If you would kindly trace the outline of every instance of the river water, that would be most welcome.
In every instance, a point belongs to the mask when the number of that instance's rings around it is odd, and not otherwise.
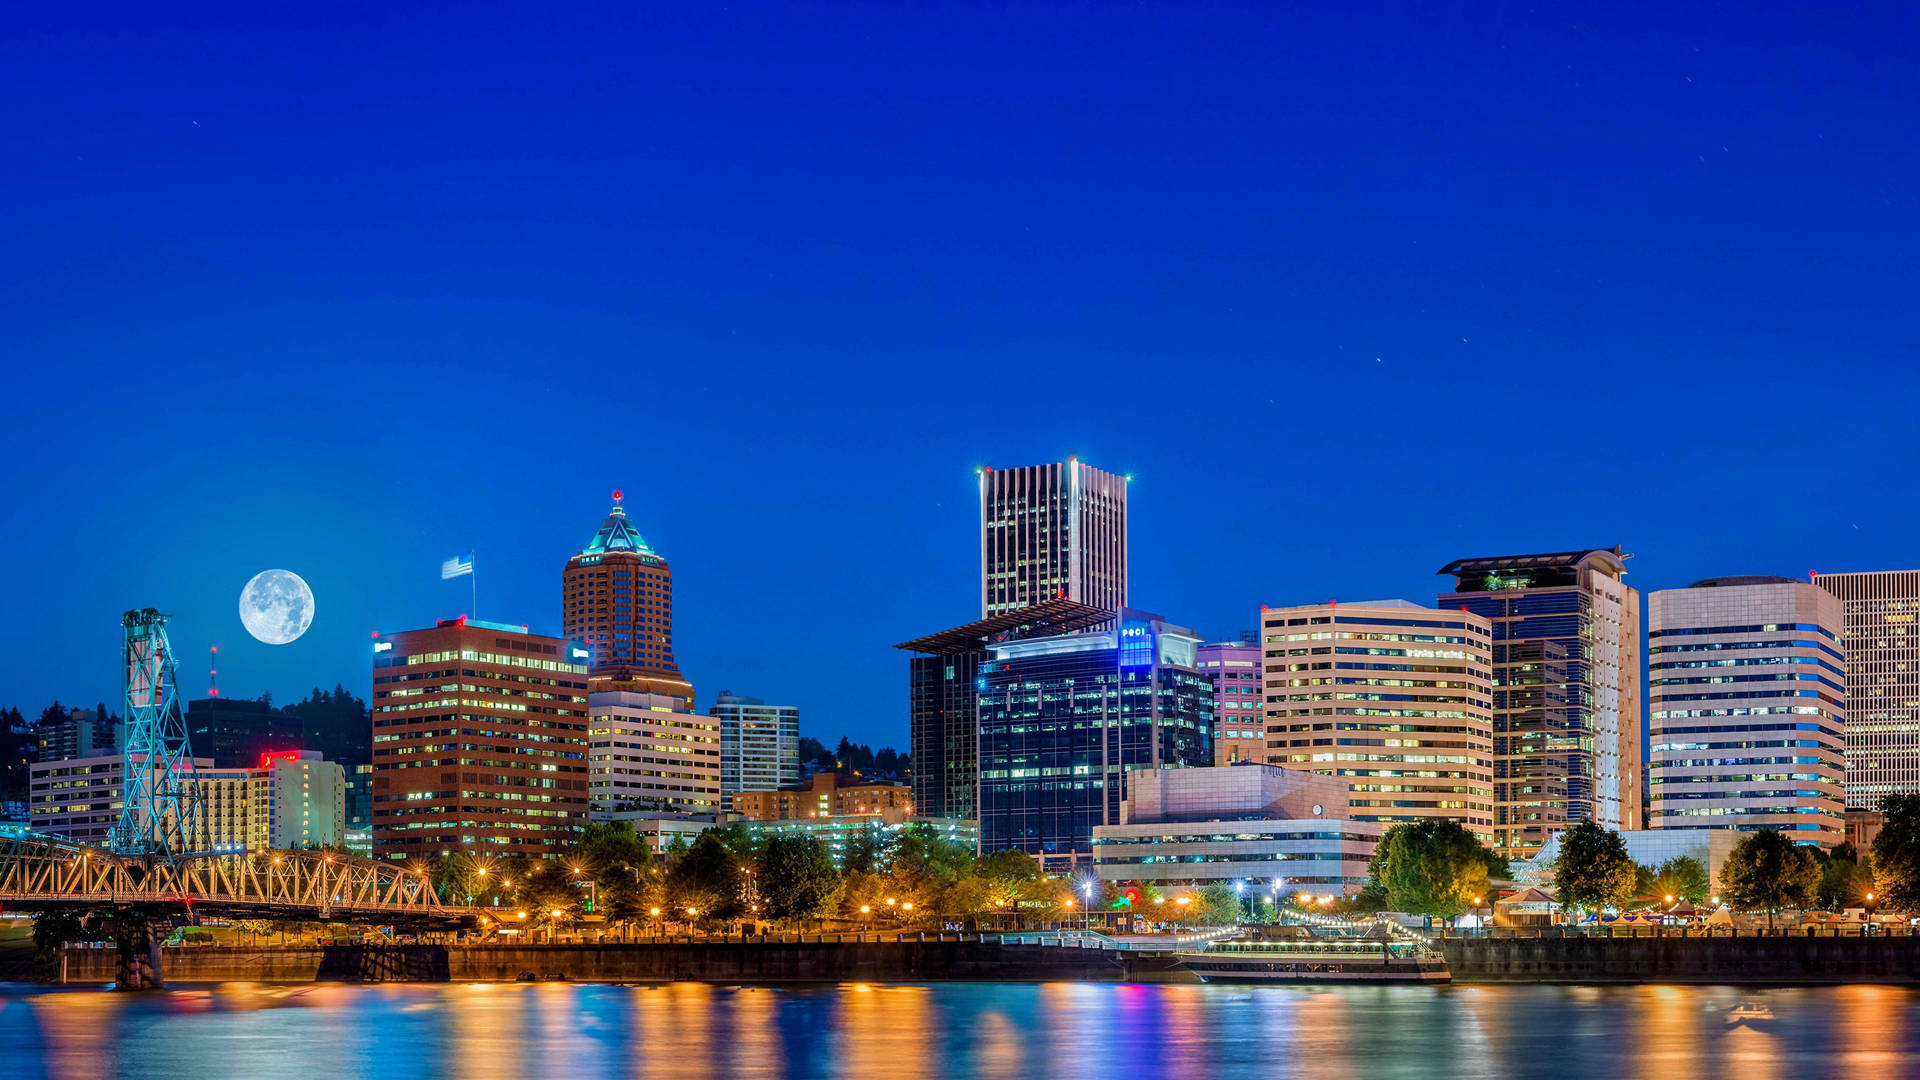
[[[1876,986],[1809,988],[1487,986],[1294,988],[1085,984],[966,984],[744,988],[679,983],[651,987],[580,984],[288,985],[227,984],[140,995],[0,985],[0,1077],[10,1080],[359,1078],[697,1078],[735,1076],[988,1077],[1269,1078],[1526,1077],[1684,1080],[1920,1076],[1920,991]]]

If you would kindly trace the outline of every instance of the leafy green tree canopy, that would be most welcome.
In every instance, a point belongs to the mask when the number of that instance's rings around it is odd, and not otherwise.
[[[1451,919],[1472,904],[1475,897],[1486,900],[1491,888],[1492,871],[1506,864],[1457,822],[1432,820],[1395,825],[1384,834],[1369,868],[1373,885],[1378,887],[1368,898],[1369,904],[1384,894],[1386,908]]]
[[[1708,898],[1711,888],[1711,877],[1708,867],[1697,858],[1682,855],[1669,859],[1652,870],[1647,894],[1663,901],[1669,896],[1694,902],[1701,902]]]
[[[832,910],[839,900],[841,880],[824,845],[813,838],[777,836],[768,841],[761,861],[760,884],[762,902],[769,917],[777,919],[804,919],[818,917]]]
[[[1723,894],[1729,903],[1743,909],[1767,909],[1771,926],[1774,911],[1784,907],[1806,908],[1814,903],[1822,869],[1818,857],[1811,848],[1791,843],[1783,833],[1773,830],[1761,830],[1744,837],[1730,852],[1721,870]]]
[[[1920,914],[1920,795],[1896,794],[1882,798],[1879,810],[1887,819],[1872,843],[1872,857],[1876,879],[1876,904],[1886,909],[1908,915]]]
[[[1635,894],[1639,869],[1628,853],[1624,839],[1616,832],[1589,821],[1581,821],[1561,834],[1559,853],[1555,861],[1555,885],[1558,900],[1564,906],[1592,912],[1608,907],[1620,908],[1629,903]]]

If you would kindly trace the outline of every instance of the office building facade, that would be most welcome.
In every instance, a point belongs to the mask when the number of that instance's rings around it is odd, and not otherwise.
[[[521,627],[462,618],[375,639],[372,714],[373,760],[373,845],[377,858],[431,858],[463,852],[538,857],[561,851],[585,825],[588,806],[586,662],[562,639],[528,633]]]
[[[774,790],[794,786],[799,782],[799,709],[795,706],[769,705],[762,699],[736,695],[728,691],[720,691],[708,712],[719,724],[721,777],[720,808],[724,811],[733,810],[733,797],[737,792]]]
[[[122,754],[114,753],[32,763],[29,770],[29,817],[34,831],[58,835],[82,844],[105,845],[121,813],[124,770]],[[195,767],[212,767],[210,759],[194,759]]]
[[[185,790],[199,797],[202,835],[193,842],[196,850],[227,852],[272,849],[307,849],[342,845],[345,838],[345,773],[340,764],[328,761],[317,751],[294,749],[264,754],[252,768],[199,767],[182,777]]]
[[[1920,625],[1920,570],[1813,574],[1813,583],[1838,598],[1843,606],[1843,651],[1846,656],[1846,804],[1849,810],[1873,811],[1885,795],[1920,793]]]
[[[49,762],[95,757],[118,753],[124,736],[121,725],[96,710],[70,708],[58,716],[43,718],[34,728],[38,761]]]
[[[343,765],[327,760],[317,751],[295,749],[263,755],[253,782],[254,803],[250,811],[251,846],[281,849],[341,846],[346,842],[347,779]]]
[[[1445,565],[1438,573],[1455,578],[1456,588],[1436,600],[1441,609],[1464,609],[1488,620],[1493,630],[1495,810],[1495,848],[1510,858],[1527,858],[1551,835],[1585,819],[1613,829],[1638,829],[1642,822],[1640,659],[1641,608],[1639,593],[1624,583],[1626,553],[1618,548],[1464,559]]]
[[[1336,776],[1350,784],[1349,815],[1354,820],[1391,824],[1438,818],[1455,821],[1490,843],[1494,833],[1491,627],[1486,619],[1468,612],[1431,610],[1402,600],[1359,604],[1326,604],[1264,609],[1261,613],[1267,762]]]
[[[1109,625],[1114,617],[1113,611],[1058,596],[1031,607],[1009,611],[895,646],[914,655],[910,660],[909,738],[915,806],[927,817],[978,819],[979,733],[977,702],[981,667],[990,657],[989,647],[992,643],[1078,632]]]
[[[241,769],[253,766],[264,754],[302,748],[305,744],[303,726],[297,718],[282,712],[265,702],[240,698],[211,697],[188,701],[185,717],[190,743],[196,753],[211,758],[218,769]]]
[[[872,850],[881,850],[909,830],[960,845],[970,850],[977,850],[979,839],[977,823],[969,820],[916,817],[898,809],[882,813],[756,820],[742,823],[748,835],[757,841],[779,837],[809,838],[822,842],[835,868],[844,868],[845,856],[854,844],[863,839],[873,841]]]
[[[1261,648],[1256,634],[1250,634],[1238,641],[1205,643],[1196,648],[1196,664],[1201,673],[1207,676],[1214,690],[1214,748],[1216,765],[1230,765],[1242,762],[1262,762],[1265,758],[1265,730],[1262,691]]]
[[[1164,886],[1227,885],[1244,894],[1285,896],[1300,891],[1339,896],[1356,892],[1368,881],[1368,863],[1386,826],[1377,822],[1354,820],[1348,814],[1348,786],[1341,778],[1266,765],[1250,765],[1233,768],[1138,770],[1131,776],[1121,824],[1095,827],[1093,834],[1094,870],[1104,880]]]
[[[650,547],[627,516],[621,504],[623,493],[615,490],[613,506],[588,545],[568,561],[563,572],[563,623],[565,636],[588,650],[589,688],[670,695],[693,700],[693,686],[680,674],[673,651],[673,581],[668,562]]]
[[[935,816],[970,818],[977,816],[978,740],[976,704],[978,668],[987,655],[983,647],[965,647],[949,652],[915,656],[910,659],[909,743],[915,804],[936,811]]]
[[[1061,597],[1114,612],[1127,603],[1127,480],[1071,459],[1062,463],[1007,469],[979,470],[981,538],[981,617],[985,619]]]
[[[1798,843],[1832,846],[1844,839],[1845,654],[1841,643],[1845,625],[1842,600],[1815,585],[1787,578],[1732,577],[1704,580],[1686,588],[1657,591],[1650,596],[1649,663],[1651,824],[1658,830],[1779,830]]]
[[[368,857],[372,856],[372,791],[373,769],[372,764],[358,764],[344,770],[345,796],[345,817],[342,845],[354,854]]]
[[[722,754],[719,719],[690,712],[686,698],[622,689],[593,691],[589,696],[588,756],[592,810],[595,820],[612,820],[635,813],[710,817],[718,812],[721,799]]]
[[[1044,859],[1089,857],[1095,826],[1118,824],[1131,770],[1212,766],[1213,688],[1195,665],[1199,637],[1150,613],[1122,608],[1107,629],[993,642],[978,674],[979,818],[982,850],[1021,849]]]
[[[736,797],[734,809],[743,819],[760,821],[833,817],[879,813],[885,810],[897,810],[908,815],[914,812],[913,789],[906,784],[873,781],[831,773],[817,773],[805,785],[782,789],[742,792]]]

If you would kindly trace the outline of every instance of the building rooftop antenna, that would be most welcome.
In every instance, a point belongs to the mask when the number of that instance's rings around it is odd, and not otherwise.
[[[218,645],[211,645],[209,651],[209,685],[208,696],[216,699],[219,695],[217,684],[217,661]]]

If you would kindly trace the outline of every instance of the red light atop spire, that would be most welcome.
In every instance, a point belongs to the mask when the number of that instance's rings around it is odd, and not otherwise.
[[[622,489],[614,489],[612,492],[612,498],[617,504],[623,500],[624,494]]]

